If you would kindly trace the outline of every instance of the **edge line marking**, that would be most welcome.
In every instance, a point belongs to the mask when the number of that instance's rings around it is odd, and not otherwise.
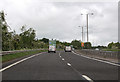
[[[120,66],[119,64],[116,64],[111,62],[98,59],[89,57],[75,53],[76,52],[71,52],[74,54],[85,58],[97,61],[109,64],[116,66]]]
[[[26,58],[20,60],[16,62],[5,67],[1,69],[0,68],[0,72],[5,71],[3,70],[9,69],[9,68],[14,66],[24,61],[34,57],[40,55],[38,54],[42,54],[44,53],[40,53],[33,55]]]

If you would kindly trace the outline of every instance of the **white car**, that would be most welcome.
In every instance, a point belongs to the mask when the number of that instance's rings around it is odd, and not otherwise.
[[[57,53],[56,52],[56,47],[54,46],[49,46],[48,53],[51,52]]]
[[[94,49],[97,50],[99,50],[99,48]]]
[[[71,46],[66,46],[65,48],[65,52],[71,52],[72,50]]]

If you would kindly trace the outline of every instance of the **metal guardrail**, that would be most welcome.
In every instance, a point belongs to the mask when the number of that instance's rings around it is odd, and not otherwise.
[[[107,51],[95,50],[84,49],[79,51],[82,53],[88,55],[94,55],[95,57],[95,55],[100,57],[109,58],[118,58],[118,52],[116,51]]]
[[[48,50],[46,49],[31,49],[29,50],[20,50],[8,51],[4,51],[0,52],[0,56],[3,56],[9,54],[21,52],[31,51],[40,50]]]

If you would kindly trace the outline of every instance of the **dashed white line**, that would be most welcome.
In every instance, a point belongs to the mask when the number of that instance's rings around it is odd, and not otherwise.
[[[89,76],[83,75],[81,76],[83,77],[90,82],[93,82],[93,80],[88,77]]]
[[[59,57],[61,57],[60,53],[59,52]]]
[[[60,52],[59,55],[62,59],[64,62],[65,59],[61,57]],[[70,65],[71,67],[71,64],[66,62],[67,61],[65,61],[69,67]]]
[[[71,66],[71,64],[69,63],[66,64],[69,66]]]
[[[64,60],[64,58],[61,59]]]
[[[60,52],[59,55],[60,57]]]
[[[98,59],[85,56],[77,54],[78,53],[73,52],[74,54],[82,57],[94,60],[105,63],[110,64],[116,66],[120,66],[119,64],[117,64],[110,62]]]
[[[39,53],[39,54],[33,55],[29,57],[23,59],[12,64],[4,68],[0,69],[0,73],[1,72],[9,68],[22,62],[29,59],[39,55],[40,54],[41,54],[43,53]]]
[[[81,73],[73,67],[72,66],[69,62],[68,64],[66,60],[65,62],[66,62],[68,66],[72,67],[73,70],[79,74]],[[81,76],[90,82],[93,82],[93,80],[88,77],[89,76],[83,75]],[[78,55],[80,54],[77,54],[73,52],[74,54]],[[63,57],[62,60],[65,60]],[[60,54],[59,55],[60,57]]]

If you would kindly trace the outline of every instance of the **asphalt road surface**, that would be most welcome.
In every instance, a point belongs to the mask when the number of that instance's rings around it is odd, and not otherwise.
[[[118,78],[118,66],[113,65],[98,61],[93,60],[79,56],[71,52],[68,52],[60,51],[56,53],[43,53],[26,60],[13,66],[8,68],[2,72],[2,79],[5,80],[88,80],[92,82],[92,80],[117,80]]]

